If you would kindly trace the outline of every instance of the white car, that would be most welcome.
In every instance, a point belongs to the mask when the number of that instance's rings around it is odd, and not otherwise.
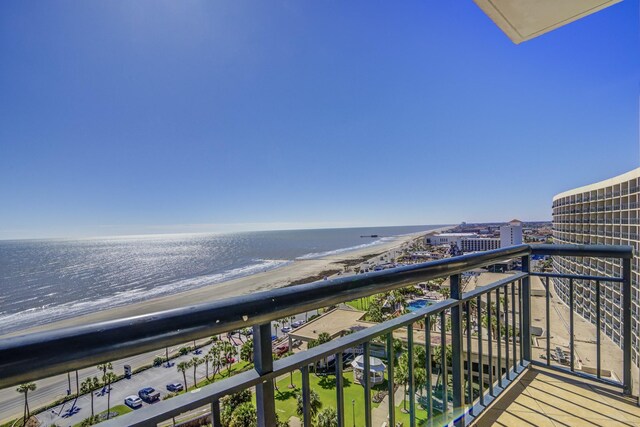
[[[131,396],[126,397],[124,401],[125,404],[130,407],[134,409],[142,406],[142,401],[139,397],[134,395],[129,395]]]

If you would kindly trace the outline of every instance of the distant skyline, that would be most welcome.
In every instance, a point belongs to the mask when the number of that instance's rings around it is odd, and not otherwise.
[[[379,3],[364,2],[149,2],[9,2],[1,6],[0,26],[0,239],[312,228],[436,224],[522,220],[551,220],[551,198],[558,193],[614,176],[640,166],[639,112],[640,52],[639,0],[627,0],[516,47],[472,1]]]

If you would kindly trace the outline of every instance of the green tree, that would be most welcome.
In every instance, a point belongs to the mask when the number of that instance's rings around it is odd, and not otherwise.
[[[311,389],[309,393],[310,402],[309,408],[309,412],[312,420],[322,407],[322,403],[319,396],[317,392]],[[303,408],[303,397],[301,392],[297,394],[297,400],[296,413],[301,416],[304,413]]]
[[[30,411],[28,403],[28,391],[35,391],[37,387],[33,381],[29,383],[20,384],[16,391],[24,395],[24,408],[23,421],[23,425],[26,425],[27,420],[30,418]]]
[[[384,320],[384,316],[382,310],[382,301],[378,298],[376,298],[371,301],[367,313],[367,317],[369,321],[379,323]]]
[[[221,410],[221,421],[224,426],[228,426],[231,422],[232,416],[236,408],[245,403],[250,403],[252,398],[251,392],[248,390],[242,390],[242,391],[225,396],[220,400]]]
[[[315,423],[315,427],[338,427],[338,420],[337,411],[332,407],[328,407],[323,409],[317,414]]]
[[[190,366],[190,362],[184,361],[183,361],[177,364],[177,370],[183,374],[185,390],[185,392],[188,388],[186,376],[186,372],[189,368]]]
[[[229,423],[229,427],[257,427],[257,414],[255,408],[251,402],[245,402],[236,407],[232,413],[231,418]]]
[[[93,376],[95,377],[90,377],[85,379],[81,384],[81,394],[90,394],[91,404],[91,417],[93,420],[94,414],[94,407],[93,390],[94,390],[100,387],[100,382],[97,377]]]
[[[248,363],[253,363],[253,340],[249,338],[242,346],[240,352],[240,359]]]
[[[101,371],[102,373],[102,378],[101,376],[102,384],[105,385],[106,383],[107,371],[109,371],[113,369],[112,363],[111,362],[107,362],[102,364],[97,365],[97,369]]]
[[[105,380],[106,382],[108,392],[107,401],[107,419],[111,418],[110,417],[110,406],[111,388],[111,384],[117,380],[117,376],[115,373],[111,372],[107,372]]]
[[[221,357],[222,359],[221,353],[222,341],[215,341],[208,353],[212,356],[212,366],[213,370],[212,381],[215,381],[215,375],[219,372],[221,363]]]
[[[189,362],[191,367],[193,367],[194,389],[197,386],[196,372],[198,366],[203,363],[202,359],[198,357],[193,357]]]
[[[206,375],[206,379],[209,380],[209,364],[212,362],[213,358],[213,357],[210,352],[206,354],[205,354],[202,359],[204,364],[205,364]]]
[[[224,364],[227,370],[227,376],[231,376],[231,369],[230,369],[232,362],[232,358],[235,351],[235,347],[231,343],[227,341],[223,341],[221,347],[221,352]]]
[[[395,370],[394,380],[396,384],[400,384],[403,385],[404,393],[402,395],[406,397],[407,391],[407,385],[409,377],[409,369],[408,358],[405,352],[398,359],[398,365]],[[406,398],[403,401],[403,408],[406,412]]]
[[[278,329],[280,325],[281,324],[277,321],[274,321],[273,324],[273,326],[276,338],[277,338],[278,334]]]

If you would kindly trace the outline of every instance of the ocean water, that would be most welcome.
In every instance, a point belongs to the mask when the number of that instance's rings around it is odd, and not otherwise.
[[[160,296],[173,294],[280,267],[297,259],[311,259],[379,244],[391,237],[433,229],[440,226],[419,226],[248,232],[243,233],[139,236],[73,240],[34,240],[0,241],[0,335],[17,330],[145,300]],[[377,234],[380,238],[363,238],[359,236]]]

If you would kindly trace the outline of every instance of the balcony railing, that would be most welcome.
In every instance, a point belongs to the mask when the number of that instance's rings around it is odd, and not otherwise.
[[[362,347],[365,373],[369,371],[372,342],[382,337],[387,359],[388,425],[395,426],[395,407],[394,332],[406,331],[405,350],[409,360],[406,381],[408,393],[410,425],[415,426],[418,402],[415,397],[417,388],[413,358],[415,346],[424,346],[426,354],[426,397],[421,404],[431,423],[465,425],[472,421],[531,365],[540,364],[565,371],[577,376],[587,376],[575,369],[574,316],[575,281],[595,282],[596,305],[600,308],[601,282],[621,285],[622,301],[622,382],[607,380],[601,377],[601,310],[596,310],[597,369],[593,379],[620,386],[626,395],[632,391],[631,347],[631,247],[609,246],[521,245],[381,271],[267,291],[194,306],[89,325],[0,339],[0,388],[27,382],[250,326],[254,336],[254,369],[202,387],[197,393],[185,393],[105,422],[105,426],[154,426],[186,412],[207,406],[213,426],[220,426],[220,398],[239,391],[254,388],[258,426],[276,425],[276,400],[273,383],[278,377],[300,370],[302,379],[303,425],[311,426],[310,389],[310,366],[335,355],[335,386],[338,426],[351,424],[344,411],[343,354],[349,349]],[[450,282],[450,298],[278,360],[272,360],[271,321],[399,288],[418,282],[447,277]],[[566,369],[552,364],[550,338],[546,344],[546,363],[532,358],[531,276],[540,276],[546,283],[546,328],[550,331],[550,279],[568,281],[568,304],[570,308],[570,356]],[[531,255],[550,255],[557,259],[564,257],[616,258],[622,260],[622,277],[608,277],[529,272]],[[522,270],[488,285],[464,293],[461,285],[464,272],[512,258],[520,258]],[[361,404],[365,414],[359,425],[372,426],[371,376],[363,375]],[[451,342],[451,361],[442,350],[438,361],[434,359],[432,335],[439,335],[441,345]],[[414,332],[417,322],[424,322],[424,342],[414,342]],[[488,325],[497,324],[497,328],[484,328],[480,319],[486,316]],[[434,365],[442,380],[434,381]],[[477,362],[472,363],[472,348]]]

